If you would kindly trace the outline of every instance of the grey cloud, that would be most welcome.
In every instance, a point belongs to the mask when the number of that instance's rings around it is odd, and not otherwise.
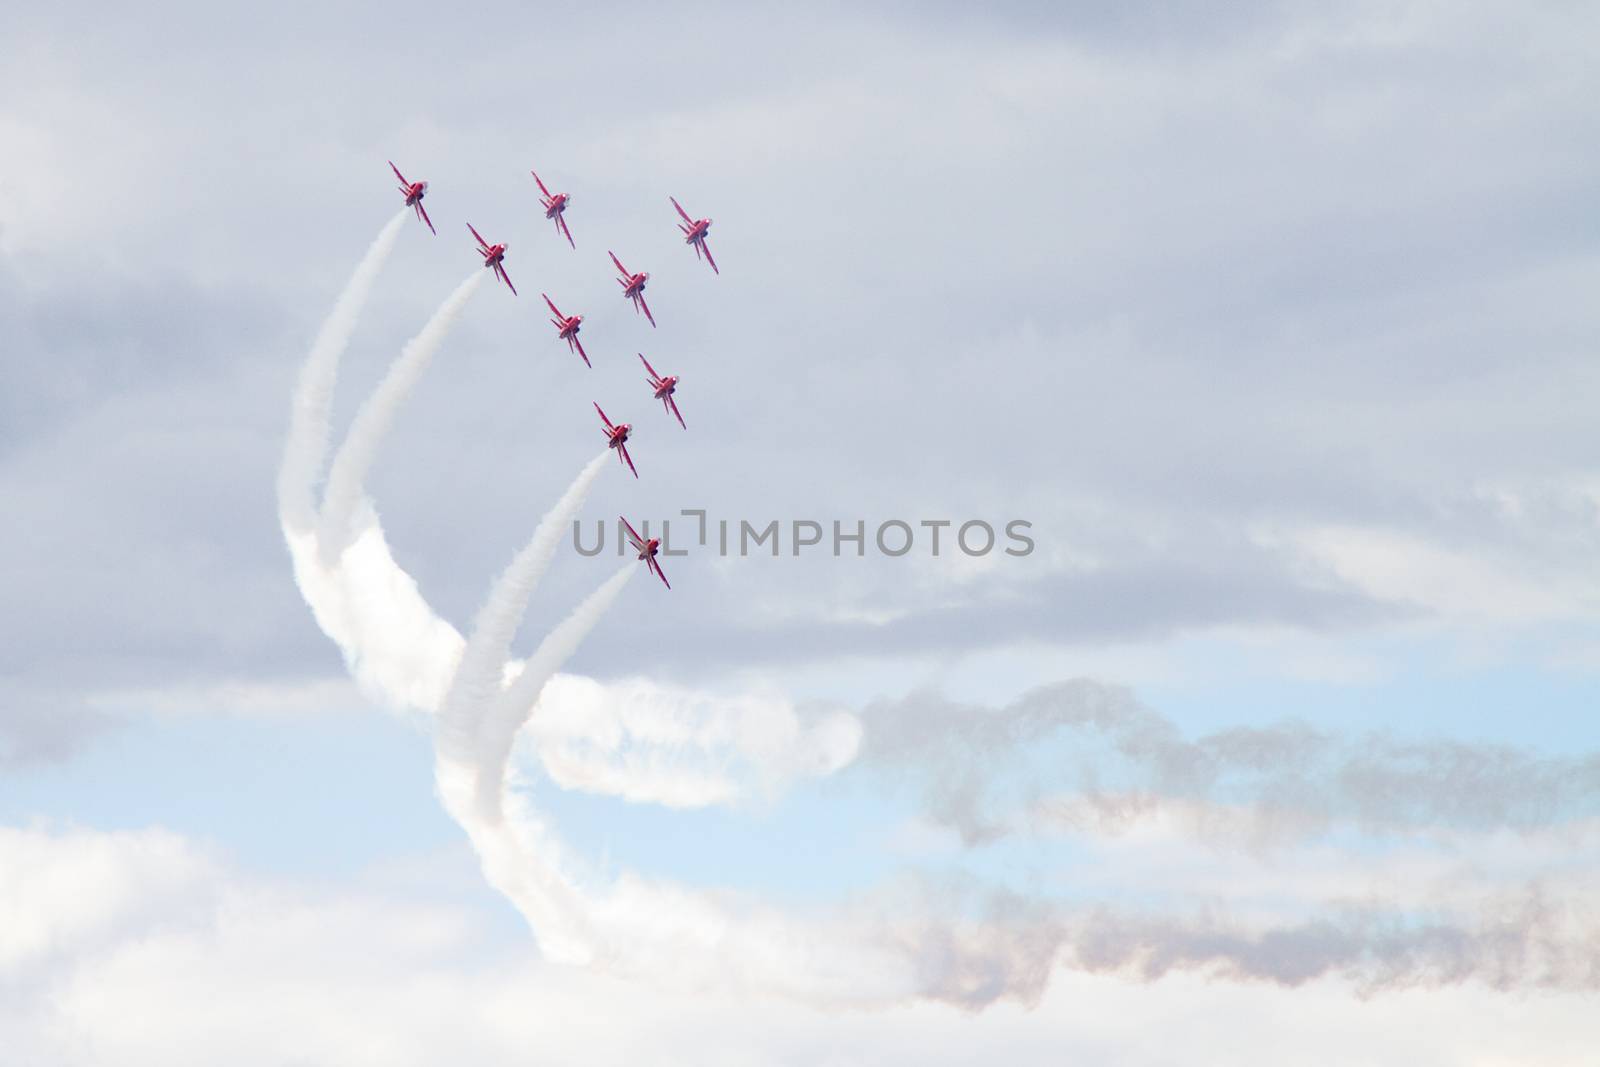
[[[372,483],[400,560],[450,619],[469,619],[483,581],[590,447],[592,399],[619,404],[639,432],[640,484],[598,486],[597,504],[660,516],[693,505],[744,515],[1021,514],[1100,555],[1103,569],[1081,576],[1010,570],[983,588],[909,578],[900,566],[716,569],[695,560],[627,634],[599,631],[582,663],[714,669],[780,658],[956,650],[1019,641],[1154,640],[1208,626],[1268,622],[1322,629],[1382,626],[1398,612],[1248,544],[1249,522],[1370,523],[1540,549],[1528,526],[1572,534],[1574,519],[1535,511],[1520,526],[1448,505],[1477,480],[1555,478],[1586,467],[1592,439],[1594,302],[1578,218],[1596,173],[1592,64],[1574,62],[1591,17],[1480,4],[1372,33],[1364,15],[1269,3],[1214,17],[1012,5],[991,16],[836,12],[834,19],[714,12],[723,47],[683,65],[710,15],[576,13],[556,54],[522,10],[496,5],[453,19],[418,6],[419,19],[340,9],[309,37],[293,19],[226,16],[185,3],[70,26],[44,8],[19,13],[0,66],[6,117],[49,133],[52,152],[3,159],[5,191],[47,189],[64,201],[0,197],[8,243],[38,226],[18,205],[33,205],[61,230],[6,248],[0,490],[33,527],[0,531],[0,549],[28,564],[0,575],[8,638],[31,683],[73,690],[96,676],[316,672],[334,662],[295,602],[270,516],[270,471],[281,445],[292,367],[364,242],[394,204],[384,158],[427,176],[442,237],[407,231],[357,339],[338,403],[348,413],[381,367],[470,262],[462,221],[493,218],[511,237],[513,275],[590,302],[597,370],[580,377],[524,301],[481,300],[406,417]],[[529,162],[549,160],[578,195],[579,250],[555,249],[530,207]],[[662,330],[637,333],[609,285],[603,247],[616,238],[638,247]],[[668,191],[718,218],[720,277],[712,279],[672,235]],[[679,374],[689,431],[647,420],[631,353]],[[541,609],[554,617],[592,584],[589,569],[562,566]],[[477,61],[487,27],[504,54],[542,56],[513,77]],[[886,625],[819,621],[843,606],[898,616]],[[620,56],[615,78],[593,78],[593,55]],[[1139,539],[1155,530],[1177,547],[1151,552]]]
[[[1016,571],[943,597],[926,599],[893,589],[893,581],[880,577],[862,584],[880,590],[879,598],[835,593],[827,607],[868,612],[874,607],[894,605],[906,614],[881,622],[841,617],[768,621],[757,610],[765,598],[747,601],[750,591],[777,584],[753,563],[740,568],[752,577],[745,589],[690,594],[699,610],[695,645],[675,647],[666,640],[678,625],[679,604],[672,613],[640,618],[627,631],[629,663],[684,669],[752,660],[789,661],[869,654],[964,652],[1031,642],[1101,643],[1163,639],[1221,624],[1285,624],[1313,629],[1336,630],[1405,617],[1403,612],[1349,591],[1311,587],[1271,566],[1261,569],[1184,559],[1129,564],[1086,574],[1048,574],[1029,579],[1024,563]],[[583,659],[600,666],[623,650],[601,632]],[[816,567],[794,569],[784,588],[804,574],[829,579]],[[851,570],[836,565],[834,582],[843,583]],[[816,602],[796,588],[800,602]]]
[[[0,687],[5,691],[0,698],[0,771],[66,761],[118,723],[114,717],[84,706],[62,703],[61,698],[50,692],[29,691],[15,680],[0,677]]]
[[[154,277],[105,272],[51,276],[48,271],[25,272],[23,263],[0,256],[0,330],[5,358],[0,361],[0,461],[39,437],[59,432],[64,423],[91,415],[97,406],[117,397],[227,378],[236,361],[283,343],[282,325],[263,304],[247,296],[210,294],[183,273],[164,272]]]

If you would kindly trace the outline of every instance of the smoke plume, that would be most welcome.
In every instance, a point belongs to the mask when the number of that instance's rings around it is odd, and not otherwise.
[[[443,804],[470,837],[489,882],[516,904],[547,957],[664,984],[768,992],[822,1005],[880,1005],[930,998],[976,1009],[1003,999],[1033,1002],[1059,967],[1109,972],[1149,981],[1176,970],[1287,985],[1336,976],[1366,991],[1470,981],[1500,987],[1600,988],[1600,929],[1579,891],[1587,867],[1549,888],[1539,881],[1486,895],[1476,882],[1375,892],[1370,899],[1304,898],[1273,910],[1195,901],[1137,906],[1073,897],[1069,886],[1000,892],[973,876],[940,881],[913,875],[807,912],[781,908],[752,895],[687,887],[630,873],[597,876],[508,780],[515,739],[542,703],[573,688],[555,684],[556,673],[618,597],[637,565],[612,574],[519,664],[509,654],[527,602],[607,454],[588,463],[494,585],[467,641],[435,612],[393,556],[362,485],[389,425],[483,275],[464,281],[410,344],[357,417],[332,467],[320,516],[312,504],[338,361],[397,226],[391,219],[347,286],[300,373],[279,485],[280,516],[301,592],[365,691],[391,704],[439,714],[436,782]],[[1192,740],[1121,690],[1079,681],[1039,690],[1002,709],[963,706],[924,695],[825,718],[804,734],[793,714],[772,719],[786,744],[747,743],[737,751],[783,780],[797,773],[828,774],[848,765],[917,782],[927,814],[976,844],[1003,836],[1024,820],[1091,818],[1101,831],[1140,815],[1138,804],[1230,807],[1269,827],[1321,828],[1342,821],[1367,829],[1439,826],[1520,833],[1592,809],[1600,788],[1596,758],[1542,760],[1503,749],[1332,738],[1296,725],[1225,731]],[[687,795],[665,787],[631,791],[612,767],[570,775],[635,800]],[[557,743],[572,746],[617,724],[567,721]],[[697,736],[697,759],[723,736],[714,727]]]
[[[438,729],[440,751],[457,759],[474,748],[482,719],[502,693],[510,657],[510,647],[534,591],[558,549],[565,530],[586,499],[593,482],[609,458],[609,450],[603,450],[584,467],[559,500],[539,522],[531,538],[494,583],[484,605],[477,616],[456,675],[443,705]],[[529,705],[539,694],[535,689],[529,696]]]
[[[364,480],[398,411],[428,367],[454,321],[486,276],[483,271],[476,271],[455,288],[418,333],[404,348],[372,396],[360,407],[344,442],[332,460],[320,518],[319,543],[325,559],[337,557],[353,539],[352,519],[363,492]]]
[[[386,223],[361,260],[320,329],[300,373],[291,410],[290,426],[277,485],[280,512],[285,525],[298,529],[308,528],[314,521],[315,506],[314,488],[326,458],[329,436],[329,410],[340,360],[377,278],[410,212],[403,207]]]

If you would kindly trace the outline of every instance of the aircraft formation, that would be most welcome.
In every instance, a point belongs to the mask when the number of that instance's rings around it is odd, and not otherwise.
[[[674,197],[668,197],[681,221],[677,224],[687,244],[694,249],[697,259],[704,258],[715,274],[720,274],[706,239],[713,220],[709,218],[693,218]],[[572,249],[577,248],[565,216],[573,200],[567,192],[552,193],[536,172],[530,171],[538,188],[540,204],[545,218],[553,222],[558,235],[565,238]],[[630,271],[612,251],[607,252],[616,268],[621,294],[655,329],[657,324],[643,296],[650,274]],[[584,315],[563,313],[548,293],[540,293],[553,316],[550,321],[571,352],[579,356],[587,367],[593,367],[579,337]],[[475,252],[514,296],[518,293],[506,270],[505,259],[509,247],[505,242],[490,243],[470,223],[466,224],[477,245]],[[660,375],[640,352],[651,394],[686,430],[686,425],[675,401],[678,375]],[[619,460],[638,479],[638,473],[627,447],[633,429],[630,423],[613,423],[597,402],[593,403],[610,449],[616,452]],[[659,561],[660,538],[643,538],[624,517],[619,516],[638,559],[670,589]],[[414,209],[417,219],[438,235],[423,204],[428,188],[428,181],[409,181],[390,160],[405,205]]]

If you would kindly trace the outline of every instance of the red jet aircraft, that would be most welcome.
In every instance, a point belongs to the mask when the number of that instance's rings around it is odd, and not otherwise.
[[[625,444],[631,435],[631,424],[626,423],[613,425],[598,404],[594,404],[604,426],[603,431],[608,438],[608,448],[618,451],[620,461],[624,461],[637,479],[638,476]]]
[[[646,562],[647,568],[658,576],[670,590],[670,585],[665,576],[656,557],[660,548],[660,538],[642,539],[624,517],[618,516],[626,527],[631,546],[639,553],[637,559]]]
[[[654,392],[655,398],[663,401],[664,407],[668,409],[676,416],[682,427],[686,429],[686,424],[677,408],[673,395],[679,379],[676,375],[661,376],[656,373],[641,352],[639,356],[649,375],[648,382]]]
[[[623,266],[613,252],[608,252],[621,275],[618,280],[623,289],[623,295],[632,301],[637,314],[641,309],[654,329],[656,325],[643,295],[649,276],[646,272],[631,273]]]
[[[678,226],[685,235],[685,241],[695,247],[698,259],[702,251],[715,272],[720,274],[706,242],[706,235],[713,221],[708,218],[692,219],[675,199],[669,196],[674,206],[684,221]]]
[[[503,266],[503,259],[508,248],[507,244],[501,243],[491,245],[468,223],[469,229],[478,242],[479,247],[478,251],[484,258],[484,266],[492,269],[498,278],[502,279],[516,296],[516,290]]]
[[[414,208],[418,218],[426,223],[436,236],[436,232],[421,202],[426,194],[428,183],[425,181],[409,182],[393,163],[389,161],[391,168],[400,182],[400,190],[404,196],[406,205]]]
[[[558,330],[558,337],[566,341],[570,351],[575,350],[589,367],[593,368],[578,337],[583,317],[582,315],[564,316],[547,295],[542,293],[547,304],[556,317],[551,320]]]
[[[558,232],[566,236],[571,247],[575,248],[575,244],[564,220],[564,212],[572,199],[568,193],[551,194],[535,171],[530,171],[541,191],[541,201],[545,211],[545,218],[554,220]]]

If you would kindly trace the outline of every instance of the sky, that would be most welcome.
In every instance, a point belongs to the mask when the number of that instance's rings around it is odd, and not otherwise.
[[[1102,1062],[1577,1064],[1592,1058],[1600,967],[1600,684],[1599,213],[1598,13],[1581,4],[1166,4],[477,6],[468,12],[407,3],[8,10],[0,38],[0,728],[0,1044],[33,1064],[664,1063]],[[342,522],[296,515],[283,489],[321,492],[329,450],[296,482],[296,412],[316,412],[316,366],[327,371],[332,453],[352,425],[372,427]],[[627,559],[575,550],[620,513],[670,529],[669,590]],[[631,425],[637,480],[605,453],[591,402]],[[607,250],[649,276],[653,329],[619,295]],[[540,293],[585,316],[586,369],[550,326]],[[542,216],[530,169],[571,196],[571,248]],[[717,274],[684,243],[668,196],[708,218]],[[428,185],[435,237],[403,208],[387,160]],[[483,271],[466,224],[507,245],[515,296]],[[652,398],[636,354],[676,376],[684,429]],[[418,373],[374,421],[370,400],[401,357]],[[975,522],[997,531],[992,551],[963,552],[956,531]],[[741,523],[779,536],[739,552]]]

